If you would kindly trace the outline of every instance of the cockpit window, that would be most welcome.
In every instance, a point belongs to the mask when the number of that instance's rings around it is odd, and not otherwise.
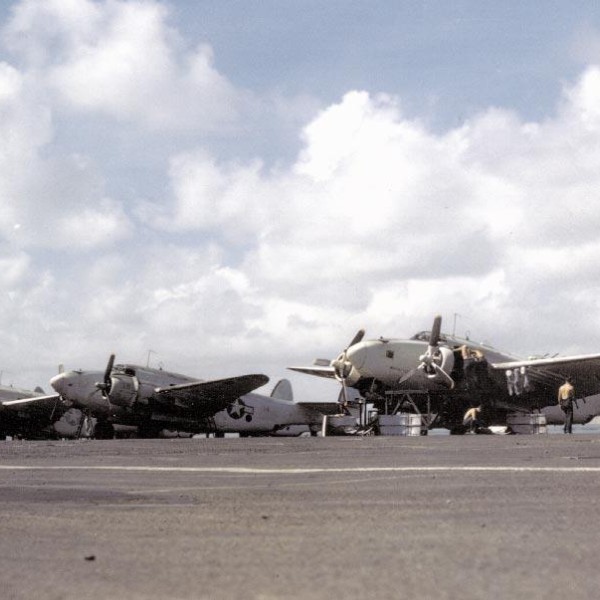
[[[129,376],[134,377],[136,376],[136,372],[134,368],[128,366],[122,365],[115,365],[114,367],[114,371],[120,373],[122,373]]]
[[[412,340],[422,341],[429,342],[431,336],[431,332],[429,331],[422,331],[409,338]],[[440,338],[439,338],[441,342],[448,342],[447,338],[444,334],[440,334]]]

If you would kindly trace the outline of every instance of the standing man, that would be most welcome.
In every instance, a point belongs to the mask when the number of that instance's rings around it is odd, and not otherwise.
[[[575,395],[575,391],[570,378],[567,378],[563,384],[560,387],[558,391],[558,403],[565,415],[564,434],[572,434],[573,410],[573,406]]]

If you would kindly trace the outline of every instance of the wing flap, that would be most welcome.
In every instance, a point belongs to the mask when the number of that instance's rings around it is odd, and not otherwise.
[[[260,374],[253,374],[230,378],[201,382],[194,382],[176,385],[166,388],[159,388],[155,390],[155,399],[159,402],[165,404],[171,404],[183,409],[192,411],[196,417],[208,417],[224,409],[232,402],[241,396],[245,395],[266,384],[269,380],[268,376]]]

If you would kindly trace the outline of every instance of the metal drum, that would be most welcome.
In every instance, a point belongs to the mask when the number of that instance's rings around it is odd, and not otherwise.
[[[421,415],[410,413],[398,413],[394,415],[379,415],[379,430],[381,435],[410,436],[420,436],[422,423]]]
[[[539,413],[515,413],[507,415],[507,425],[515,434],[543,434],[547,433],[547,428],[546,415]]]

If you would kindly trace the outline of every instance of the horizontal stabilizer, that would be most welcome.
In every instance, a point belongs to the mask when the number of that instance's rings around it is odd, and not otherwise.
[[[293,393],[292,386],[289,380],[285,379],[281,379],[275,386],[271,394],[272,398],[278,399],[290,402],[293,402]]]

